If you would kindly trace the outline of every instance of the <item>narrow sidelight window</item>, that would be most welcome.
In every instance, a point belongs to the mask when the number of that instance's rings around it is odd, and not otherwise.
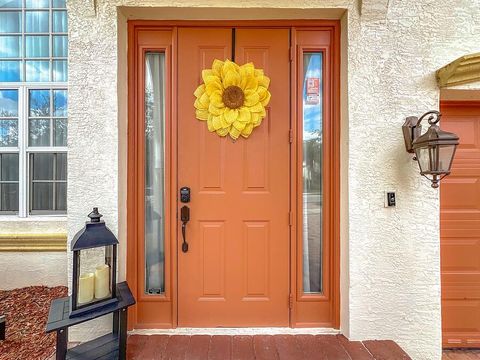
[[[165,292],[165,256],[164,252],[165,246],[164,234],[165,222],[165,208],[164,204],[165,184],[165,172],[164,168],[165,158],[165,54],[158,52],[148,52],[145,57],[145,174],[145,222],[144,226],[145,248],[145,294],[161,294]]]
[[[322,279],[322,250],[323,246],[322,235],[323,184],[322,169],[323,143],[322,139],[323,107],[323,95],[322,90],[323,76],[322,65],[323,59],[321,51],[303,54],[303,289],[304,293],[321,293],[323,288]]]

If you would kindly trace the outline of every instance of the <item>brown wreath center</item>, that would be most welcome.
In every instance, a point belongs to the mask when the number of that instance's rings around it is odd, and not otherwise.
[[[222,95],[222,100],[225,106],[226,106],[231,109],[235,109],[239,108],[243,105],[245,98],[244,92],[243,91],[240,87],[232,85],[233,86],[228,86],[224,91]]]

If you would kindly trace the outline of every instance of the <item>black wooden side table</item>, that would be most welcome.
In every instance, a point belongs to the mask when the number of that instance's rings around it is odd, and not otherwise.
[[[0,315],[0,340],[5,340],[6,334],[6,320],[4,315]]]
[[[47,333],[56,331],[57,335],[56,342],[56,360],[84,360],[101,359],[109,360],[126,359],[127,323],[127,308],[136,302],[128,286],[127,282],[122,282],[117,284],[117,293],[118,303],[110,305],[77,317],[69,318],[69,296],[52,301],[46,328]],[[67,350],[68,334],[68,327],[86,322],[113,312],[113,332]]]

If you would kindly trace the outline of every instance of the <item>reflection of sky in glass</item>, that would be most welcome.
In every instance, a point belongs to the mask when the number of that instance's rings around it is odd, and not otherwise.
[[[27,58],[36,57],[49,57],[49,36],[26,36],[26,50],[25,48]]]
[[[67,72],[67,61],[65,60],[54,60],[53,63],[53,81],[55,81],[66,82],[68,73]]]
[[[68,56],[68,38],[66,34],[68,27],[68,19],[65,7],[65,0],[13,0],[0,0],[0,82],[17,82],[21,81],[32,82],[67,82],[67,62],[55,58]],[[22,4],[26,6],[26,10],[22,11],[17,10]],[[50,5],[53,10],[49,11]]]
[[[0,33],[20,33],[21,31],[21,12],[19,11],[10,11],[8,12],[0,12]]]
[[[18,90],[0,90],[0,117],[14,117],[18,116]]]
[[[20,0],[0,0],[0,8],[20,8],[21,6],[22,1]]]
[[[27,11],[25,15],[25,32],[39,33],[37,32],[48,33],[49,31],[49,11]]]
[[[67,15],[66,11],[53,11],[53,32],[62,32],[66,33],[68,31],[67,20]]]
[[[323,101],[322,84],[323,80],[322,75],[322,53],[313,53],[311,54],[304,54],[310,58],[308,64],[304,81],[303,94],[303,136],[304,140],[319,136],[313,132],[315,132],[322,129],[322,109]],[[308,78],[316,78],[320,79],[319,88],[319,103],[314,105],[307,104],[306,100],[307,96],[307,89],[306,82]]]
[[[48,8],[49,6],[49,0],[26,0],[26,8]]]
[[[25,65],[26,67],[26,81],[49,81],[50,71],[49,67],[50,63],[47,59],[46,61],[26,61]]]
[[[0,36],[0,57],[3,58],[16,58],[20,57],[21,41],[21,36]]]
[[[15,82],[20,81],[20,61],[0,61],[0,82]]]
[[[65,90],[54,90],[53,98],[54,104],[54,116],[67,116],[67,91]]]
[[[50,90],[30,90],[29,105],[30,110],[29,111],[30,116],[50,116]]]

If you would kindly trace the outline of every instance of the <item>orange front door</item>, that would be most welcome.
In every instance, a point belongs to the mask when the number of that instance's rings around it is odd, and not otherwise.
[[[190,209],[190,220],[186,227],[186,240],[190,246],[187,253],[182,252],[180,221],[178,231],[178,326],[206,327],[289,326],[289,190],[289,168],[290,89],[289,29],[236,29],[233,43],[232,28],[178,28],[178,185],[191,187],[191,203],[179,204],[178,215],[180,220],[180,207],[186,204]],[[270,91],[272,95],[265,119],[247,140],[241,138],[236,141],[208,132],[206,123],[195,119],[192,110],[194,91],[201,82],[201,69],[210,68],[214,59],[231,59],[233,49],[236,63],[253,62],[256,68],[262,68],[271,79]]]
[[[441,104],[442,118],[442,127],[459,135],[460,141],[452,167],[452,173],[441,182],[441,259],[442,283],[442,313],[443,347],[480,347],[480,102],[445,102]]]

